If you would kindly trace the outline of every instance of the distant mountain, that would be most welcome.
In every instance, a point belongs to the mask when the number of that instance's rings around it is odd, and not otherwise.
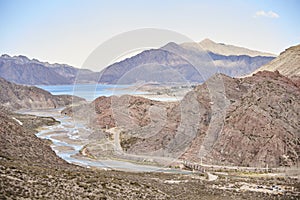
[[[72,84],[76,81],[78,83],[96,83],[100,73],[93,72],[89,70],[85,69],[80,69],[64,64],[50,64],[47,62],[42,62],[36,59],[29,59],[25,56],[16,56],[2,55],[0,58],[0,76],[12,82],[21,84],[32,85],[55,85]]]
[[[265,70],[270,71],[278,71],[282,74],[289,77],[298,76],[300,76],[300,45],[296,45],[298,46],[294,46],[287,49],[283,52],[276,58],[270,62],[258,69],[256,72]]]
[[[209,39],[205,39],[199,43],[184,43],[180,45],[183,47],[188,48],[192,48],[202,50],[209,52],[226,56],[239,55],[245,55],[253,57],[258,56],[275,57],[276,55],[274,54],[257,51],[248,49],[247,48],[239,47],[233,45],[229,45],[221,43],[217,43]]]
[[[197,43],[193,44],[185,44],[179,45],[173,42],[172,42],[158,49],[147,50],[135,56],[113,64],[101,71],[101,75],[99,81],[101,83],[117,83],[128,84],[135,83],[140,81],[149,82],[169,83],[176,82],[202,82],[206,80],[214,74],[219,72],[234,77],[246,75],[251,73],[261,66],[271,61],[275,57],[269,56],[261,56],[261,55],[253,57],[248,55],[227,55],[223,55],[201,49]],[[241,49],[245,51],[244,47],[239,49]],[[240,48],[236,47],[236,51]]]
[[[104,69],[101,73],[101,78],[100,76],[99,82],[103,83],[122,84],[126,84],[135,83],[140,81],[165,83],[170,82],[185,82],[186,80],[196,82],[203,81],[193,66],[186,60],[180,56],[168,51],[161,49],[150,49],[152,50],[147,50],[137,55],[119,62],[113,64]]]
[[[263,65],[269,62],[274,58],[272,54],[264,53],[230,45],[225,45],[216,43],[207,39],[199,43],[186,43],[179,45],[172,42],[158,49],[152,49],[144,51],[139,54],[108,66],[100,72],[94,72],[87,69],[80,69],[64,64],[51,64],[34,59],[31,60],[24,56],[16,56],[2,55],[0,58],[0,76],[11,82],[28,85],[58,85],[80,83],[84,83],[127,84],[131,84],[139,82],[146,82],[169,83],[203,82],[216,73],[223,73],[229,76],[234,77],[244,76],[250,74]]]
[[[75,102],[84,102],[85,100],[79,97],[68,95],[54,95],[42,89],[32,86],[25,86],[12,83],[0,77],[0,105],[12,110],[25,109],[34,109],[55,108],[69,105]]]
[[[183,44],[182,45],[178,45],[171,43],[161,48],[176,54],[181,55],[188,60],[193,63],[194,66],[201,72],[205,72],[210,75],[206,79],[212,75],[216,73],[222,73],[229,76],[233,77],[237,77],[242,76],[248,74],[252,72],[261,66],[271,61],[275,57],[263,56],[258,56],[252,57],[248,55],[223,55],[208,51],[204,51],[203,49],[199,48],[194,48],[197,44],[196,42],[194,47],[188,47]]]

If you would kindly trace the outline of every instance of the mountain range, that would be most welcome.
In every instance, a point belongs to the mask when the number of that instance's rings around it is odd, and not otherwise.
[[[244,76],[253,72],[261,66],[273,60],[275,55],[251,50],[249,49],[216,43],[207,39],[199,43],[189,43],[177,44],[172,42],[160,48],[147,50],[140,53],[134,56],[108,66],[100,72],[94,72],[90,70],[77,68],[64,64],[50,64],[47,62],[42,62],[36,59],[30,59],[25,56],[10,56],[5,54],[0,57],[0,76],[11,82],[28,85],[50,85],[79,84],[86,83],[91,84],[95,83],[116,84],[130,84],[138,82],[178,83],[191,82],[202,82],[206,80],[215,73],[223,73],[232,77]]]
[[[148,82],[168,83],[175,82],[203,82],[216,73],[223,73],[232,77],[237,77],[249,74],[257,69],[261,66],[269,62],[274,59],[274,55],[251,50],[239,47],[235,47],[231,45],[218,44],[206,39],[200,43],[184,43],[180,45],[173,42],[169,43],[158,49],[152,49],[144,51],[132,57],[113,64],[101,71],[101,75],[99,81],[101,83],[113,83],[130,84],[141,81]],[[242,54],[236,53],[241,49]],[[215,44],[214,48],[211,48],[211,44]]]
[[[74,84],[75,81],[79,83],[96,83],[99,75],[100,74],[87,69],[81,69],[77,68],[64,64],[50,64],[47,62],[42,62],[36,59],[30,59],[25,56],[10,56],[5,54],[0,57],[0,77],[4,78],[9,81],[20,84],[31,85],[61,85]],[[80,80],[77,75],[80,71]]]

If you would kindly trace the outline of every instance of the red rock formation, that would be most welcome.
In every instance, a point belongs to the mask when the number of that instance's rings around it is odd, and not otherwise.
[[[300,90],[298,85],[292,80],[276,72],[262,71],[250,77],[238,79],[222,75],[217,75],[208,80],[205,84],[200,85],[186,95],[181,102],[175,103],[160,102],[127,95],[119,97],[99,97],[88,107],[96,114],[92,118],[92,124],[98,125],[102,128],[118,126],[124,130],[121,141],[127,153],[160,156],[167,156],[195,161],[200,161],[202,156],[206,163],[239,165],[248,166],[272,166],[293,165],[299,162],[300,149],[299,128]],[[86,112],[87,108],[80,108]]]

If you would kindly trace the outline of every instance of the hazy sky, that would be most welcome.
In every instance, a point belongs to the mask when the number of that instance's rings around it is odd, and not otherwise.
[[[124,1],[60,0],[37,1],[29,0],[0,0],[0,54],[19,55],[24,55],[44,61],[64,63],[80,67],[91,52],[103,42],[120,33],[141,28],[154,28],[171,30],[181,33],[198,42],[206,38],[210,38],[215,41],[278,54],[290,45],[300,44],[300,1],[294,0],[220,0],[198,1],[187,0],[181,1],[171,0],[132,1],[128,0]]]

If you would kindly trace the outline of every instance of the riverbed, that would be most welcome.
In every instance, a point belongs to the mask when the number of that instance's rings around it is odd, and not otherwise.
[[[138,164],[130,162],[117,160],[97,160],[82,156],[78,156],[80,151],[83,147],[89,143],[88,137],[92,132],[84,122],[74,121],[71,117],[63,115],[60,113],[63,108],[58,109],[36,110],[28,110],[22,111],[19,113],[41,116],[53,117],[61,123],[55,125],[42,127],[36,135],[38,137],[42,139],[47,139],[51,141],[51,147],[59,157],[70,163],[78,165],[85,167],[95,167],[109,170],[113,169],[114,170],[130,171],[139,172],[161,172],[178,173],[182,173],[187,174],[191,172],[187,171],[149,165]]]

